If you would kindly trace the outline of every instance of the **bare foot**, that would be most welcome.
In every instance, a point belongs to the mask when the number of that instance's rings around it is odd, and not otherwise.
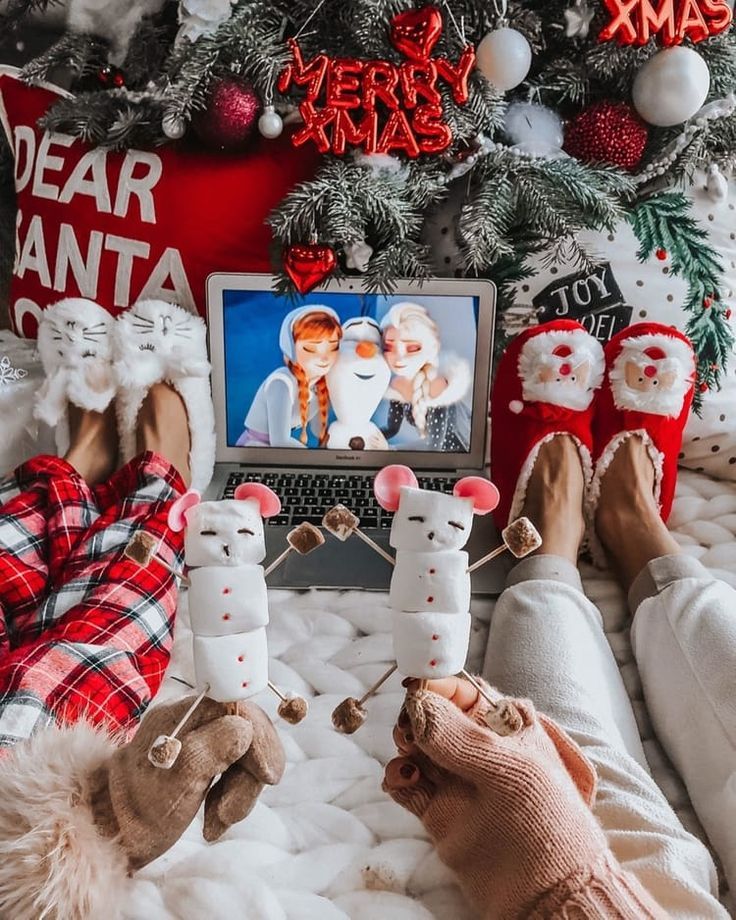
[[[636,577],[648,562],[661,556],[680,553],[680,548],[662,521],[654,497],[655,470],[645,444],[639,436],[632,435],[620,445],[601,481],[601,488],[595,523],[596,531],[620,576],[624,587],[628,589]]]
[[[70,448],[64,457],[90,485],[95,485],[107,479],[116,468],[118,453],[118,440],[114,402],[102,413],[84,410],[69,403]]]
[[[561,556],[575,563],[585,528],[583,513],[584,478],[578,450],[570,435],[558,435],[541,447],[528,484],[523,512],[537,528],[543,541],[538,553]]]
[[[179,394],[169,384],[161,382],[153,385],[144,399],[137,419],[137,449],[139,453],[148,450],[156,452],[168,460],[177,469],[188,488],[191,483],[191,474],[189,465],[190,439],[188,417],[184,402]]]

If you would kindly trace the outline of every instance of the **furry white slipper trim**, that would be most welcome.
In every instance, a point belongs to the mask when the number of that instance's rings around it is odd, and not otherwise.
[[[528,484],[538,457],[541,448],[557,436],[566,436],[571,438],[577,448],[580,458],[584,479],[584,506],[583,511],[587,518],[587,510],[586,503],[593,472],[591,455],[589,450],[579,439],[569,432],[563,431],[551,432],[537,442],[528,455],[519,473],[509,515],[509,523],[514,521],[521,515],[526,496]],[[585,548],[584,543],[581,547],[581,553]]]
[[[206,327],[202,319],[176,305],[156,300],[147,300],[138,302],[118,317],[114,331],[114,367],[119,389],[116,402],[121,458],[125,463],[136,454],[136,422],[141,405],[150,388],[159,381],[169,383],[182,397],[188,414],[191,445],[189,457],[193,488],[203,492],[212,478],[216,448],[214,414],[209,377],[211,369],[207,356]]]
[[[655,474],[654,491],[655,502],[660,508],[661,486],[662,488],[664,455],[659,451],[647,431],[643,429],[622,431],[610,440],[599,457],[591,480],[586,503],[586,516],[587,542],[593,562],[598,568],[608,568],[608,563],[604,549],[596,533],[595,526],[595,515],[600,498],[601,482],[619,447],[632,436],[639,436],[643,441],[653,465]]]
[[[117,745],[106,735],[83,722],[66,728],[52,726],[42,729],[29,739],[18,743],[0,762],[0,916],[17,920],[65,920],[69,918],[117,918],[124,903],[128,877],[127,855],[115,841],[99,834],[89,802],[88,777],[109,759]]]
[[[112,331],[115,319],[94,301],[80,298],[67,298],[45,309],[39,327],[37,346],[46,378],[37,395],[33,412],[37,419],[56,429],[56,442],[58,454],[63,455],[69,446],[68,402],[83,409],[102,412],[108,407],[117,390],[112,370]]]

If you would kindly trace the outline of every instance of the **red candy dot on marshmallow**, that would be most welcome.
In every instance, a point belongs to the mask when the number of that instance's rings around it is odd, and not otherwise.
[[[434,641],[438,641],[439,639],[439,635],[437,634],[433,634],[432,639]]]
[[[242,663],[244,660],[244,655],[239,655],[237,660]]]
[[[248,681],[243,681],[241,686],[244,688],[247,688],[248,686]]]
[[[434,667],[433,668],[437,666],[437,661],[436,659],[432,659],[429,663],[430,667]]]
[[[433,603],[434,599],[434,597],[433,596],[429,596],[427,599],[427,603]]]
[[[436,569],[432,568],[429,569],[429,574],[432,575],[433,575],[436,573]]]
[[[224,595],[228,595],[230,594],[232,589],[229,587],[225,587],[224,589],[223,587],[222,594]]]
[[[222,615],[222,619],[225,621],[227,621],[231,619],[231,615],[229,613],[225,613]]]

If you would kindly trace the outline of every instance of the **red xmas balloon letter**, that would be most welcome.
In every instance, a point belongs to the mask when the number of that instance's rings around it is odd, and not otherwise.
[[[305,125],[292,136],[295,147],[312,141],[322,153],[345,154],[349,146],[360,148],[367,154],[402,152],[413,159],[423,154],[438,154],[450,147],[453,139],[451,129],[445,121],[439,84],[446,83],[457,105],[468,103],[468,78],[475,64],[475,51],[468,46],[456,64],[444,57],[430,58],[431,53],[442,32],[442,17],[436,6],[396,15],[392,22],[391,37],[395,47],[409,59],[399,65],[384,60],[364,61],[348,58],[330,59],[322,53],[305,62],[298,42],[291,40],[292,61],[280,75],[278,87],[282,94],[296,87],[305,89],[305,98],[299,107]]]

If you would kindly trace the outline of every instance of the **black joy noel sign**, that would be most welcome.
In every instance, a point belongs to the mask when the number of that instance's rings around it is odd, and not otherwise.
[[[538,311],[538,320],[542,323],[558,319],[571,319],[579,321],[589,333],[604,344],[630,323],[633,309],[627,304],[613,274],[610,263],[601,263],[592,271],[567,275],[556,279],[539,292],[533,299],[533,305]]]

